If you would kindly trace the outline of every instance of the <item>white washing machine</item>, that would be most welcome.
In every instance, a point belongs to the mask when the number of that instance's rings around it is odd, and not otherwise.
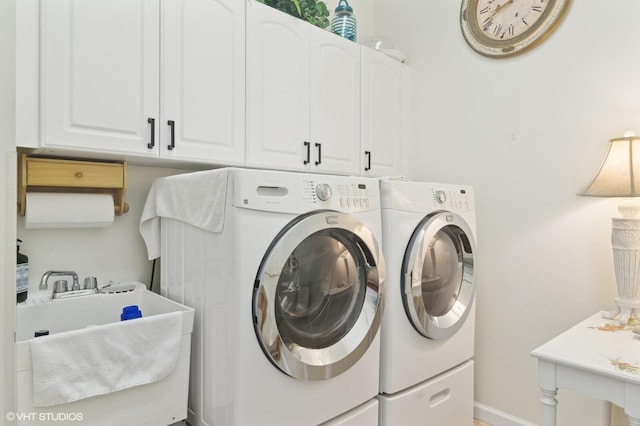
[[[195,308],[188,420],[191,425],[317,425],[322,423],[361,426],[377,425],[377,401],[373,401],[378,393],[380,342],[378,330],[381,321],[386,273],[382,256],[379,187],[376,179],[243,169],[222,169],[167,177],[153,183],[141,221],[141,230],[152,258],[157,251],[159,229],[161,258],[161,293],[167,297]]]
[[[475,311],[475,243],[476,227],[473,189],[468,186],[393,180],[380,180],[382,207],[383,233],[383,253],[386,261],[388,277],[387,294],[381,332],[382,337],[380,391],[380,425],[402,424],[407,418],[420,419],[425,424],[461,425],[473,423],[473,370]]]

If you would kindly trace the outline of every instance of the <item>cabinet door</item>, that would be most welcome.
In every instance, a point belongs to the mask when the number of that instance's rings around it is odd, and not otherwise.
[[[161,111],[161,156],[166,158],[232,165],[244,165],[244,109],[245,91],[244,87],[245,2],[234,0],[165,0],[163,4],[162,17]]]
[[[309,24],[269,7],[254,1],[247,4],[247,42],[246,46],[247,76],[247,128],[246,166],[299,170],[308,169],[307,149],[311,150],[308,132],[309,126]]]
[[[405,175],[407,171],[408,117],[408,98],[409,74],[407,65],[374,50],[363,46],[361,50],[362,54],[362,151],[362,171],[365,175],[374,176],[382,176]]]
[[[62,0],[41,1],[41,145],[91,151],[126,153],[147,156],[158,156],[157,147],[149,148],[152,127],[147,118],[159,118],[159,6],[156,0],[84,0],[80,1]]]
[[[310,87],[311,93],[310,116],[310,132],[313,152],[312,159],[315,170],[348,174],[359,174],[360,161],[360,45],[313,26],[311,30],[310,67]]]

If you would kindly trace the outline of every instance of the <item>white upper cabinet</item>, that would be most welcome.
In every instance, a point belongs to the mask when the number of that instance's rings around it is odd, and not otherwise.
[[[359,174],[370,176],[395,176],[407,174],[408,152],[408,117],[409,71],[407,65],[367,47],[362,47],[362,104],[362,168]]]
[[[246,161],[248,166],[303,170],[305,166],[309,123],[309,42],[308,38],[309,24],[254,1],[247,5],[246,75],[247,99],[247,132]]]
[[[317,167],[318,171],[359,174],[360,158],[360,45],[316,27],[311,27],[311,50],[310,83],[311,93],[310,116],[310,137],[314,155],[313,164],[318,161]]]
[[[247,166],[319,172],[353,174],[358,173],[360,136],[360,46],[302,21],[256,2],[251,2],[247,9],[247,129],[246,162]]]
[[[61,148],[222,164],[244,164],[244,2],[232,0],[88,0],[48,0],[42,3],[41,74],[41,146],[45,148]]]
[[[119,159],[166,159],[184,163],[202,163],[324,173],[377,176],[407,174],[409,67],[391,58],[253,0],[21,0],[17,5],[17,70],[16,139],[18,146],[36,148],[39,153],[59,153]]]
[[[161,120],[159,124],[161,145],[161,157],[175,159],[236,165],[244,164],[245,121],[244,117],[245,99],[244,56],[245,34],[245,2],[234,0],[164,0],[162,12],[161,69]]]
[[[41,1],[41,90],[40,94],[41,118],[41,145],[47,147],[56,147],[105,152],[123,152],[157,157],[157,150],[148,148],[151,141],[152,128],[146,119],[159,117],[159,5],[157,1],[145,0],[85,0],[81,1],[61,0]]]

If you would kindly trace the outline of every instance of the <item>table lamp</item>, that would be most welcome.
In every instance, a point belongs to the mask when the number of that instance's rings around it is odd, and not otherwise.
[[[640,308],[640,219],[635,217],[640,211],[640,205],[631,199],[640,196],[640,137],[635,137],[632,132],[625,132],[624,137],[609,140],[607,153],[599,171],[583,195],[603,197],[613,197],[628,198],[617,206],[622,218],[612,218],[612,232],[611,236],[616,283],[618,296],[615,300],[616,307],[612,311],[601,314],[604,318],[611,319],[618,317],[619,324],[624,325],[635,320]]]

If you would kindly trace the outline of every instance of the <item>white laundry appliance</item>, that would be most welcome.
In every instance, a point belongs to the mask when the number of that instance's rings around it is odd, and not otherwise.
[[[476,227],[473,189],[468,186],[395,180],[380,180],[382,207],[383,233],[383,251],[388,273],[385,309],[381,330],[380,425],[409,424],[419,418],[422,425],[470,425],[473,421],[473,369],[476,283],[475,279]]]
[[[167,297],[195,308],[188,420],[191,425],[319,425],[372,426],[378,423],[378,400],[380,340],[378,330],[381,322],[386,274],[382,255],[379,186],[376,179],[243,169],[221,169],[172,176],[156,180],[151,188],[140,225],[151,259],[161,253],[161,293]]]

